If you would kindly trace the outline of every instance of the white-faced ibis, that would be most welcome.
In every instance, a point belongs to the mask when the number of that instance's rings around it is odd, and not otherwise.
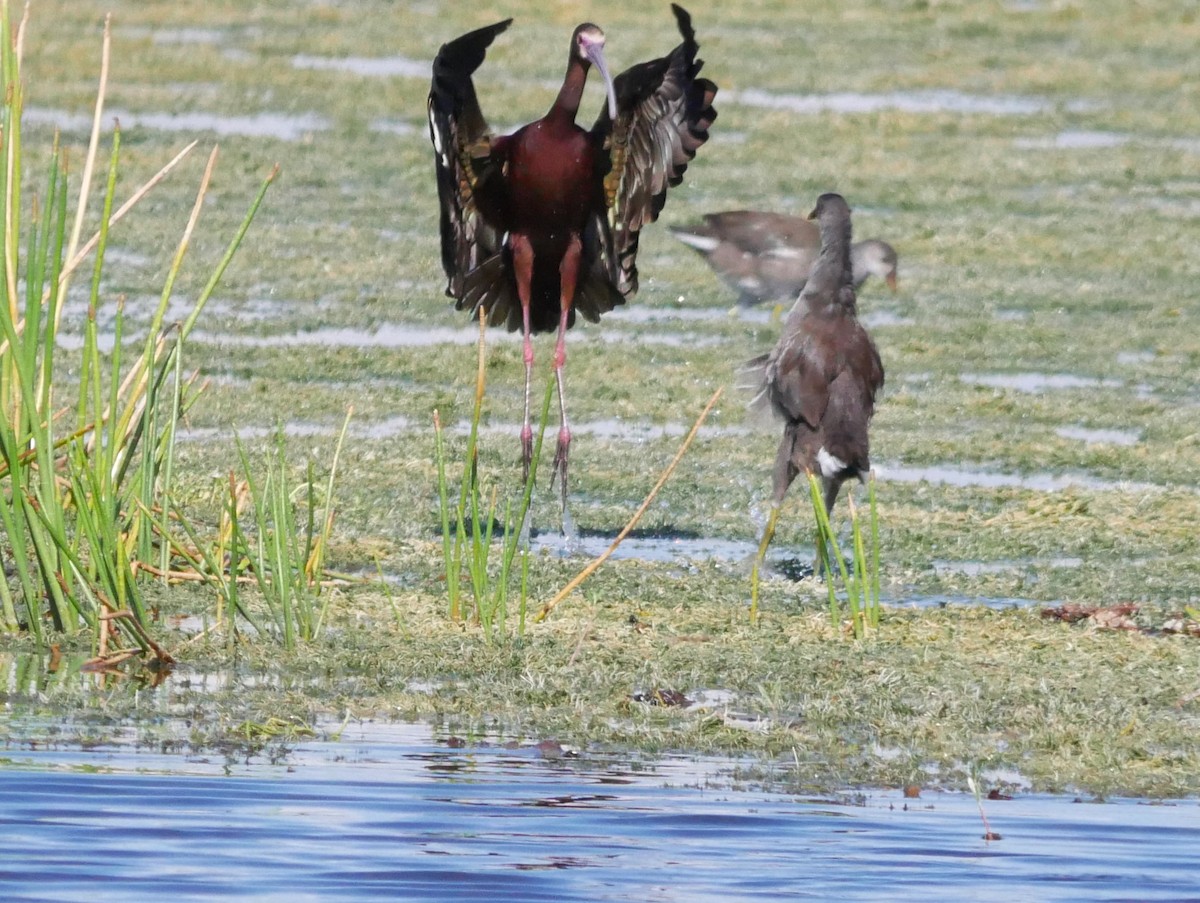
[[[781,337],[772,351],[749,362],[745,371],[756,376],[758,391],[751,407],[769,408],[785,423],[773,470],[773,510],[760,547],[760,559],[773,533],[777,512],[793,480],[801,473],[811,473],[820,480],[826,513],[831,512],[842,483],[851,478],[863,479],[870,469],[868,431],[876,396],[884,382],[884,371],[877,349],[856,315],[856,302],[851,263],[851,211],[841,194],[823,193],[811,215],[820,229],[821,251],[810,277],[786,319]]]
[[[818,225],[806,218],[771,212],[734,210],[706,214],[702,223],[688,227],[674,227],[670,230],[680,241],[697,251],[728,286],[738,293],[738,305],[746,307],[766,301],[792,302],[805,285],[821,250],[821,237]],[[883,279],[893,291],[897,291],[897,253],[890,244],[877,238],[851,244],[850,252],[854,287],[858,288],[872,275]]]
[[[717,87],[698,75],[702,65],[688,12],[672,4],[683,40],[668,56],[633,66],[612,80],[604,59],[605,34],[592,23],[580,24],[571,36],[565,80],[547,115],[507,136],[492,135],[480,109],[472,77],[494,39],[509,26],[511,19],[469,33],[442,46],[434,62],[428,107],[441,207],[442,262],[456,307],[524,334],[525,397],[521,444],[526,477],[532,455],[530,388],[533,359],[532,333],[558,329],[554,358],[561,422],[554,464],[566,505],[566,479],[570,438],[564,394],[565,333],[579,313],[592,322],[637,292],[636,258],[640,228],[658,217],[669,187],[678,185],[717,114],[711,106]],[[607,103],[589,132],[574,122],[590,67],[594,65],[607,85]]]

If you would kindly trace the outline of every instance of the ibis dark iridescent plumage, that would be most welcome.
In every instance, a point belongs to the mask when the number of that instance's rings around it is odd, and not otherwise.
[[[688,12],[672,4],[683,41],[667,56],[631,67],[613,80],[604,59],[605,34],[594,24],[580,24],[572,34],[565,80],[547,115],[507,136],[492,135],[481,111],[472,78],[496,36],[509,27],[511,19],[474,31],[444,45],[435,59],[428,107],[441,207],[442,262],[456,307],[524,335],[525,397],[521,444],[526,477],[532,455],[530,400],[534,332],[558,330],[553,360],[561,418],[554,468],[561,481],[564,507],[570,437],[564,395],[565,333],[579,314],[593,322],[637,292],[636,258],[640,229],[662,211],[668,188],[678,184],[717,115],[711,104],[718,88],[698,74],[702,65]],[[594,66],[606,83],[607,100],[590,131],[575,122],[588,72]]]
[[[770,409],[784,424],[784,433],[776,457],[773,475],[773,511],[760,547],[760,560],[773,533],[777,512],[793,480],[801,473],[810,472],[820,480],[826,513],[831,512],[842,484],[848,479],[862,479],[870,471],[868,429],[876,396],[884,382],[884,370],[877,349],[858,319],[851,260],[851,211],[841,194],[822,194],[809,218],[815,219],[820,230],[821,250],[815,266],[785,322],[780,339],[770,352],[749,362],[744,372],[754,375],[758,392],[751,406]]]

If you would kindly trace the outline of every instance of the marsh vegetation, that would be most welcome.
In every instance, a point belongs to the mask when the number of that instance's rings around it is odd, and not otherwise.
[[[778,328],[765,317],[726,317],[735,298],[664,226],[737,206],[805,213],[820,192],[835,189],[851,201],[856,237],[885,236],[900,252],[900,294],[869,282],[858,299],[888,371],[871,432],[879,535],[880,625],[862,636],[831,619],[824,585],[767,574],[751,624],[749,559],[764,522],[777,429],[749,422],[737,392],[727,391],[639,526],[647,536],[709,537],[748,545],[747,559],[611,560],[538,625],[497,630],[449,617],[433,411],[451,469],[465,462],[476,388],[474,327],[442,297],[432,159],[424,124],[428,62],[445,39],[511,14],[517,22],[490,53],[483,104],[503,130],[544,113],[563,72],[556,48],[582,17],[603,24],[614,69],[656,54],[675,36],[667,8],[513,3],[481,9],[442,3],[114,3],[103,162],[122,123],[112,194],[96,179],[83,232],[99,231],[106,196],[127,197],[196,137],[220,145],[220,164],[206,178],[202,154],[186,160],[105,237],[105,265],[62,297],[59,348],[86,348],[82,365],[58,368],[62,398],[87,400],[140,359],[163,323],[184,322],[204,297],[183,357],[205,388],[174,425],[169,477],[174,507],[207,537],[225,536],[233,473],[263,473],[304,511],[292,556],[305,559],[303,650],[281,648],[269,614],[250,638],[214,628],[230,587],[138,577],[135,589],[148,634],[189,668],[249,667],[330,679],[291,689],[272,684],[211,701],[209,741],[232,724],[307,724],[320,713],[437,718],[463,732],[499,724],[507,733],[595,745],[753,753],[796,784],[961,782],[977,766],[1016,767],[1039,788],[1177,795],[1199,792],[1200,645],[1164,626],[1193,623],[1200,584],[1200,307],[1195,302],[1200,224],[1198,17],[1177,3],[907,3],[690,5],[708,75],[721,86],[712,138],[641,243],[642,290],[630,305],[571,333],[572,513],[580,529],[614,537],[665,468],[701,409],[744,360],[771,347]],[[100,63],[101,18],[93,4],[38,2],[24,44],[23,192],[49,210],[45,165],[58,137],[66,197],[78,196]],[[522,366],[519,342],[490,336],[476,453],[488,487],[517,493]],[[772,562],[813,558],[812,514],[802,492],[793,493],[779,521]],[[553,546],[527,560],[530,604],[548,601],[586,563]],[[1041,618],[1043,606],[1135,604],[1127,630]],[[728,691],[721,706],[682,709],[633,701],[649,690]],[[204,291],[275,163],[281,168],[211,295]],[[558,529],[557,493],[542,479],[530,498],[535,533]],[[93,655],[97,629],[61,634],[45,626],[68,660]],[[30,625],[21,588],[11,543],[4,550],[13,620]],[[261,584],[235,581],[236,604],[260,615],[274,611]],[[203,220],[181,265],[175,252],[204,177]],[[0,639],[0,664],[33,646],[29,630]],[[213,571],[250,553],[212,544]],[[74,684],[50,696],[89,715]],[[163,361],[170,386],[189,373]]]

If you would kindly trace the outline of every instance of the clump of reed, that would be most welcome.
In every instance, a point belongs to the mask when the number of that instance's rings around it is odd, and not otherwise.
[[[843,616],[842,598],[856,638],[862,638],[871,629],[878,628],[880,619],[879,528],[874,477],[867,480],[868,503],[867,524],[865,528],[852,494],[846,495],[850,516],[852,557],[848,563],[841,550],[824,503],[822,488],[816,476],[810,472],[807,476],[815,525],[816,559],[813,576],[825,578],[831,621],[836,626]],[[752,624],[758,620],[760,573],[767,549],[774,534],[780,509],[776,505],[771,510],[751,571],[751,600],[749,613]]]
[[[93,125],[76,199],[69,198],[68,157],[56,138],[48,156],[44,190],[27,203],[21,190],[27,163],[21,144],[23,93],[21,59],[30,8],[14,29],[7,0],[0,3],[0,133],[3,137],[0,171],[0,248],[4,249],[0,292],[0,546],[6,573],[0,583],[0,630],[27,630],[41,643],[49,631],[92,630],[97,657],[109,663],[146,653],[168,662],[171,656],[148,636],[146,607],[139,574],[169,571],[171,550],[162,530],[167,512],[174,511],[175,443],[179,420],[196,399],[200,388],[183,363],[186,340],[239,247],[276,173],[267,175],[239,227],[181,322],[167,323],[168,307],[204,203],[217,158],[214,146],[143,338],[134,339],[123,299],[117,299],[111,352],[97,322],[104,303],[102,280],[110,230],[185,159],[196,143],[185,148],[118,207],[116,200],[121,134],[113,129],[98,232],[84,242],[83,228],[100,160],[100,139],[111,38],[106,23]],[[82,347],[67,363],[60,335],[72,281],[93,254]]]
[[[469,618],[479,624],[489,636],[506,630],[515,559],[520,554],[516,610],[518,635],[524,634],[528,601],[529,545],[529,512],[555,383],[547,381],[529,473],[515,501],[506,496],[501,512],[499,488],[483,489],[478,460],[478,434],[486,383],[486,344],[484,334],[486,316],[480,316],[475,393],[462,473],[458,485],[457,502],[452,505],[443,427],[437,410],[433,415],[443,553],[450,619],[457,621]],[[498,561],[493,561],[492,552],[495,525],[502,514],[502,532]],[[465,606],[462,580],[464,567],[470,583],[472,607],[469,612]]]
[[[335,481],[352,411],[342,425],[326,479],[318,480],[315,461],[309,458],[301,481],[292,478],[283,431],[277,429],[259,473],[241,442],[237,442],[242,474],[231,471],[226,482],[219,522],[211,533],[203,536],[192,520],[176,507],[170,521],[161,518],[156,524],[157,533],[183,568],[153,571],[165,579],[202,582],[214,589],[217,600],[214,627],[238,627],[238,616],[259,636],[276,638],[287,650],[319,638],[326,621],[332,594],[323,591],[338,580],[327,579],[326,563],[334,521]],[[248,586],[257,591],[257,607],[241,589]],[[173,533],[171,524],[177,525],[183,536]]]
[[[818,570],[825,576],[831,620],[836,625],[843,613],[839,598],[844,596],[846,613],[850,618],[855,637],[862,638],[868,630],[878,628],[880,619],[879,544],[879,527],[873,474],[867,481],[868,507],[866,533],[852,493],[847,493],[847,502],[850,515],[852,558],[849,564],[842,553],[826,510],[820,484],[815,475],[808,473],[808,479],[812,506],[816,522],[816,539]]]
[[[443,429],[438,412],[434,412],[435,453],[449,618],[457,621],[469,618],[480,624],[490,637],[506,628],[515,557],[520,553],[516,616],[518,636],[524,634],[528,612],[530,547],[528,517],[555,383],[548,379],[541,410],[530,469],[514,505],[512,498],[506,499],[501,513],[498,489],[483,490],[478,465],[478,430],[485,390],[486,352],[484,333],[485,315],[480,315],[475,395],[457,503],[452,505]],[[724,391],[718,388],[707,402],[669,465],[607,550],[587,565],[540,608],[533,620],[541,622],[611,556],[640,520],[680,462]],[[491,561],[494,527],[499,521],[503,530],[498,563]],[[473,611],[465,610],[462,575],[465,567],[471,584]],[[570,530],[568,513],[564,510],[564,529]]]

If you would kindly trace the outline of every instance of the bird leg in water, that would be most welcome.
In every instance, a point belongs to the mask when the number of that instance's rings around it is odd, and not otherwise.
[[[565,340],[576,289],[577,279],[582,257],[582,243],[578,234],[572,234],[560,263],[560,315],[553,363],[557,386],[560,411],[560,425],[551,481],[552,486],[555,474],[559,477],[563,512],[567,512],[568,486],[567,480],[569,452],[571,437],[566,410],[564,380],[564,370],[566,357]]]
[[[532,459],[531,386],[534,355],[531,334],[531,289],[533,265],[533,252],[531,244],[525,236],[513,235],[511,243],[512,256],[519,298],[522,308],[523,350],[525,369],[523,426],[520,435],[522,449],[523,483],[528,483]]]
[[[775,533],[780,507],[778,503],[771,504],[770,514],[762,536],[752,568],[751,577],[751,603],[750,616],[752,621],[756,621],[758,612],[758,606],[760,571],[770,543]]]

